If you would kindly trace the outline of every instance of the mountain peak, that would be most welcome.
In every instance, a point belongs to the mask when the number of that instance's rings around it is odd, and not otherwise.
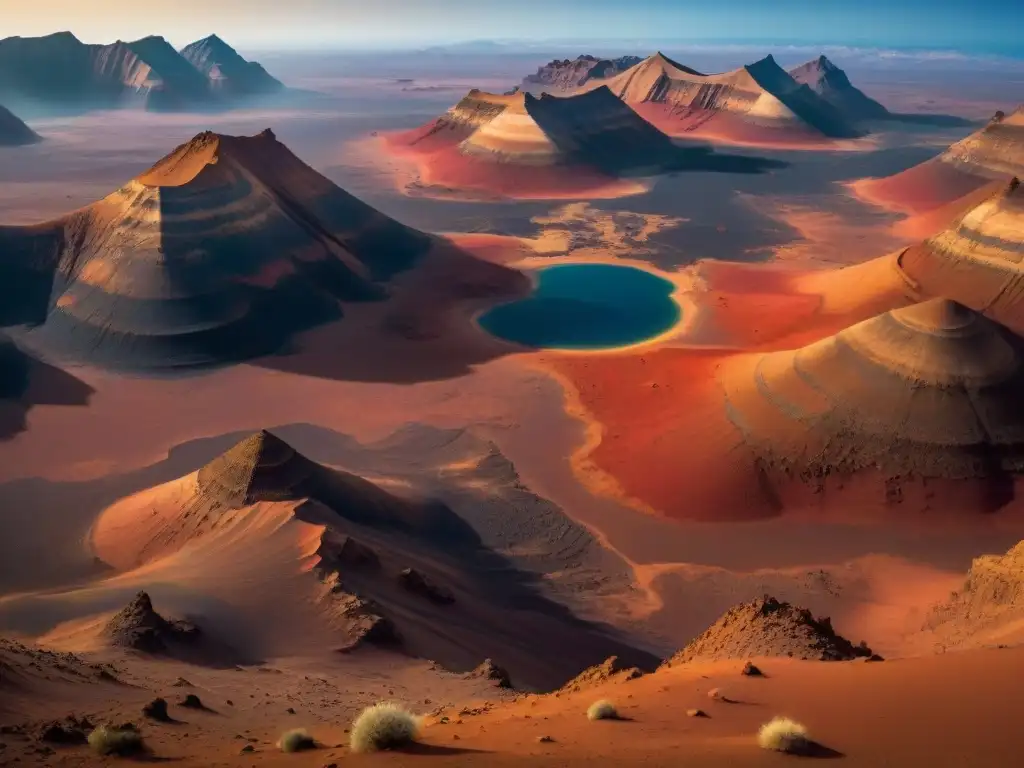
[[[201,494],[220,501],[232,509],[261,501],[294,499],[301,497],[298,487],[313,473],[316,465],[297,452],[286,442],[263,428],[237,444],[199,470],[197,483]]]

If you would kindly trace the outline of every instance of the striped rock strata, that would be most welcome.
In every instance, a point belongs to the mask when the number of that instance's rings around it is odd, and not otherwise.
[[[37,323],[31,336],[44,347],[79,360],[112,367],[175,368],[214,364],[272,352],[298,330],[342,316],[341,302],[383,298],[390,277],[413,264],[430,246],[430,239],[373,210],[301,162],[269,130],[251,138],[201,134],[104,199],[56,221],[31,227],[0,227],[0,244],[8,258],[4,266],[5,321]]]
[[[837,109],[806,85],[799,83],[777,65],[772,56],[730,72],[708,75],[684,66],[658,53],[615,77],[585,84],[582,91],[604,86],[654,124],[671,135],[684,135],[701,130],[721,128],[723,132],[740,132],[738,121],[749,128],[776,129],[808,137],[827,138],[850,138],[859,135]]]

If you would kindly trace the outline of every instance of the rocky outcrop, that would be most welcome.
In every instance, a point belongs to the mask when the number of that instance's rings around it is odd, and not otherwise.
[[[850,660],[871,655],[870,649],[865,644],[855,645],[834,631],[829,618],[816,618],[808,611],[767,596],[736,606],[723,615],[715,624],[664,663],[665,668],[696,661],[766,657],[786,657],[811,660],[832,661]]]
[[[607,78],[618,74],[640,63],[642,59],[637,56],[624,56],[612,59],[600,58],[590,55],[582,55],[574,59],[554,60],[539,68],[537,72],[524,78],[522,88],[529,89],[541,86],[553,91],[574,89],[592,80]]]
[[[499,688],[513,688],[512,683],[508,672],[503,668],[496,665],[491,659],[487,659],[465,676],[470,679],[481,679],[491,681]]]
[[[643,673],[639,668],[624,663],[616,656],[611,656],[599,665],[588,668],[564,685],[560,690],[566,692],[578,692],[613,680],[621,682],[628,681],[640,677]]]
[[[936,641],[941,646],[952,647],[990,644],[997,640],[1007,642],[1019,640],[1021,633],[1014,628],[1024,619],[1024,542],[1020,542],[1003,555],[985,555],[974,559],[961,588],[950,596],[949,600],[935,607],[926,620],[924,630],[933,634]]]
[[[105,626],[104,633],[113,645],[152,654],[165,654],[178,645],[194,645],[201,637],[201,630],[189,621],[169,621],[155,611],[149,595],[141,590],[130,603],[110,619]]]

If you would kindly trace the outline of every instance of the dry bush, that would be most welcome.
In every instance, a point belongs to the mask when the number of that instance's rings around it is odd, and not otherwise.
[[[315,748],[316,743],[312,736],[304,729],[300,728],[286,731],[279,739],[278,746],[283,752],[292,753],[311,749]]]
[[[619,715],[615,706],[610,701],[604,700],[600,700],[590,705],[587,711],[587,718],[592,721],[601,720],[612,720],[619,719]]]
[[[812,743],[804,726],[788,718],[782,717],[776,717],[761,727],[758,734],[758,743],[761,748],[769,750],[793,754],[804,754],[808,752]]]
[[[92,731],[88,737],[88,742],[92,749],[101,755],[117,755],[121,756],[137,754],[144,750],[144,743],[141,734],[133,728],[118,727],[106,725],[101,725]]]
[[[416,741],[420,725],[420,718],[395,703],[378,703],[362,711],[352,725],[350,736],[350,746],[354,752],[371,752],[396,748],[408,745]]]

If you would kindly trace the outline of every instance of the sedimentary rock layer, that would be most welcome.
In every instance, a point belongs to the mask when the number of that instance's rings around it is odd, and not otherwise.
[[[1024,406],[1017,395],[1024,383],[1019,340],[995,323],[954,301],[936,299],[884,314],[798,350],[751,356],[723,371],[720,382],[726,398],[726,411],[761,465],[769,473],[789,473],[810,480],[867,471],[888,478],[937,478],[995,484],[1024,470]]]
[[[350,195],[301,162],[268,130],[252,138],[202,133],[104,199],[66,217],[42,226],[0,229],[12,280],[0,289],[23,314],[7,321],[40,323],[32,335],[45,347],[80,360],[117,367],[172,368],[212,364],[272,352],[296,331],[341,316],[341,302],[384,297],[388,279],[409,266],[430,246],[430,239],[386,217]]]
[[[615,77],[585,84],[581,90],[604,86],[660,128],[674,135],[716,128],[726,133],[741,133],[740,128],[725,118],[740,119],[746,124],[766,129],[779,129],[822,138],[848,138],[860,135],[836,108],[809,87],[796,81],[780,67],[771,56],[733,71],[719,74],[707,75],[684,66],[658,53]],[[719,120],[717,127],[709,124],[714,118]]]

